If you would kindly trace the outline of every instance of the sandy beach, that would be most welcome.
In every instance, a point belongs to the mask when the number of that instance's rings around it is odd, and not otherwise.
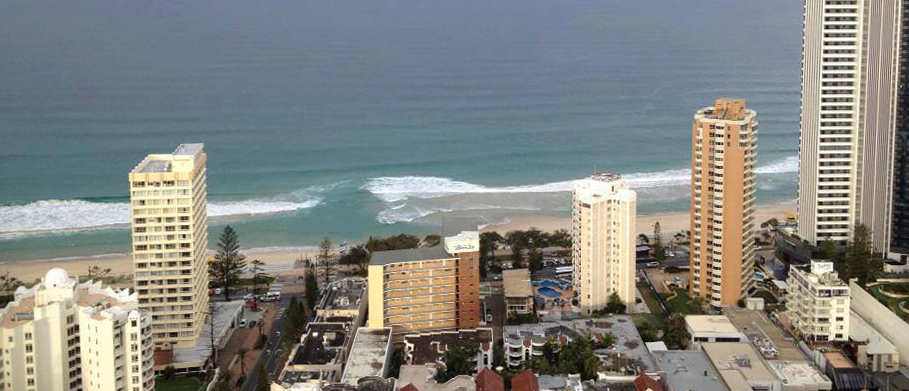
[[[513,230],[522,230],[535,227],[543,231],[553,231],[559,229],[569,229],[571,221],[568,217],[534,216],[518,216],[510,218],[507,223],[489,225],[481,231],[496,231],[503,234]],[[656,222],[660,223],[664,237],[669,237],[678,232],[689,230],[689,214],[685,212],[677,212],[675,213],[666,213],[637,216],[636,223],[638,233],[652,234],[653,226]],[[796,204],[763,205],[758,205],[755,212],[755,221],[760,223],[774,217],[782,221],[786,218],[786,214],[794,214],[796,210]]]
[[[128,254],[105,255],[46,260],[11,261],[0,263],[0,274],[8,272],[22,281],[30,282],[43,276],[51,267],[62,267],[72,275],[85,275],[90,266],[98,266],[111,269],[112,274],[126,274],[132,272],[131,260]],[[569,229],[570,218],[545,216],[513,216],[507,223],[492,225],[483,228],[483,231],[496,231],[503,233],[513,230],[521,230],[535,227],[544,231],[553,231],[557,229]],[[688,213],[680,212],[637,216],[637,229],[639,233],[651,234],[655,222],[660,221],[664,237],[669,237],[676,233],[688,229]],[[285,264],[292,263],[298,259],[315,258],[315,253],[310,250],[281,248],[272,250],[266,249],[246,253],[248,260],[258,259],[269,265]],[[758,223],[773,217],[783,220],[788,213],[795,213],[796,204],[758,205],[755,215]]]

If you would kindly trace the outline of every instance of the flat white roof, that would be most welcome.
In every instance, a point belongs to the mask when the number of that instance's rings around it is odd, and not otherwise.
[[[351,348],[341,382],[356,386],[360,379],[369,376],[385,377],[387,373],[385,366],[389,352],[389,343],[392,332],[391,328],[375,328],[359,327],[357,331],[353,344]]]
[[[898,354],[897,348],[887,339],[857,314],[853,311],[850,311],[849,324],[849,337],[854,341],[867,343],[867,354]]]
[[[685,317],[686,325],[692,333],[722,333],[726,334],[731,333],[738,333],[739,331],[732,323],[729,318],[723,315],[689,315]]]

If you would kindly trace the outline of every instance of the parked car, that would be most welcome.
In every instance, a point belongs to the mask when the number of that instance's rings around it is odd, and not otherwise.
[[[654,262],[649,262],[645,265],[648,267],[651,268],[657,268],[660,266],[659,262],[653,261]]]
[[[248,321],[246,320],[248,319],[241,319],[239,323],[239,327],[242,328],[246,327]]]
[[[243,296],[243,298],[244,301],[249,301],[253,299],[254,297],[255,296],[251,293],[249,293]]]

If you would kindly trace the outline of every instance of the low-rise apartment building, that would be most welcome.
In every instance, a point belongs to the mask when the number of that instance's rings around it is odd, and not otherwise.
[[[138,295],[127,290],[116,291],[93,282],[78,283],[77,278],[70,278],[64,269],[55,268],[48,271],[42,281],[30,288],[21,287],[16,290],[13,301],[0,311],[0,350],[4,358],[0,362],[0,389],[33,391],[46,390],[150,391],[154,389],[152,326],[150,316],[139,311]]]
[[[788,282],[789,287],[787,295],[787,316],[800,338],[810,343],[848,340],[849,333],[850,301],[849,286],[839,279],[832,262],[820,261],[812,261],[808,266],[793,266],[790,270]]]
[[[477,348],[477,355],[474,360],[477,373],[485,368],[491,368],[493,361],[493,332],[491,328],[478,328],[465,330],[432,332],[409,334],[404,337],[404,361],[409,365],[439,365],[444,366],[444,355],[447,350],[462,346],[473,346]]]
[[[724,315],[689,315],[685,317],[686,329],[690,337],[690,348],[695,350],[699,348],[701,343],[710,342],[748,342],[747,336],[739,331],[732,323],[728,317]]]
[[[443,223],[441,243],[433,247],[390,251],[378,251],[373,254],[368,268],[369,326],[373,328],[389,327],[393,329],[395,342],[400,342],[406,334],[423,332],[477,328],[480,324],[479,234],[476,219],[448,219]]]
[[[533,291],[530,272],[528,269],[512,269],[502,271],[503,277],[504,294],[506,305],[506,310],[509,317],[516,315],[524,315],[533,313]]]

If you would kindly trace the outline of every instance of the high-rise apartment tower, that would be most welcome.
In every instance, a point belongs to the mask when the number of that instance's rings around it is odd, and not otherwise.
[[[600,173],[574,183],[573,196],[572,239],[572,257],[574,269],[573,284],[582,312],[586,314],[590,314],[605,307],[614,292],[625,305],[628,312],[633,312],[635,300],[636,194],[618,174]]]
[[[201,144],[182,144],[171,154],[150,154],[130,172],[131,220],[132,251],[135,289],[138,294],[140,308],[152,315],[154,341],[157,348],[194,346],[205,319],[207,307],[208,267],[206,262],[207,234],[206,190],[206,155]]]
[[[745,101],[740,99],[717,99],[715,106],[702,109],[695,114],[692,133],[692,173],[690,219],[691,243],[689,291],[691,295],[701,297],[714,306],[736,305],[739,299],[752,287],[754,230],[756,141],[758,124],[755,111],[746,109]]]
[[[828,239],[843,245],[849,240],[856,224],[863,224],[869,229],[873,246],[878,252],[890,251],[891,241],[909,244],[909,222],[906,207],[906,158],[895,151],[897,134],[901,134],[902,148],[905,148],[909,126],[899,117],[905,115],[900,92],[906,89],[900,73],[905,54],[902,47],[904,0],[806,0],[804,14],[798,230],[800,237],[815,245]]]

